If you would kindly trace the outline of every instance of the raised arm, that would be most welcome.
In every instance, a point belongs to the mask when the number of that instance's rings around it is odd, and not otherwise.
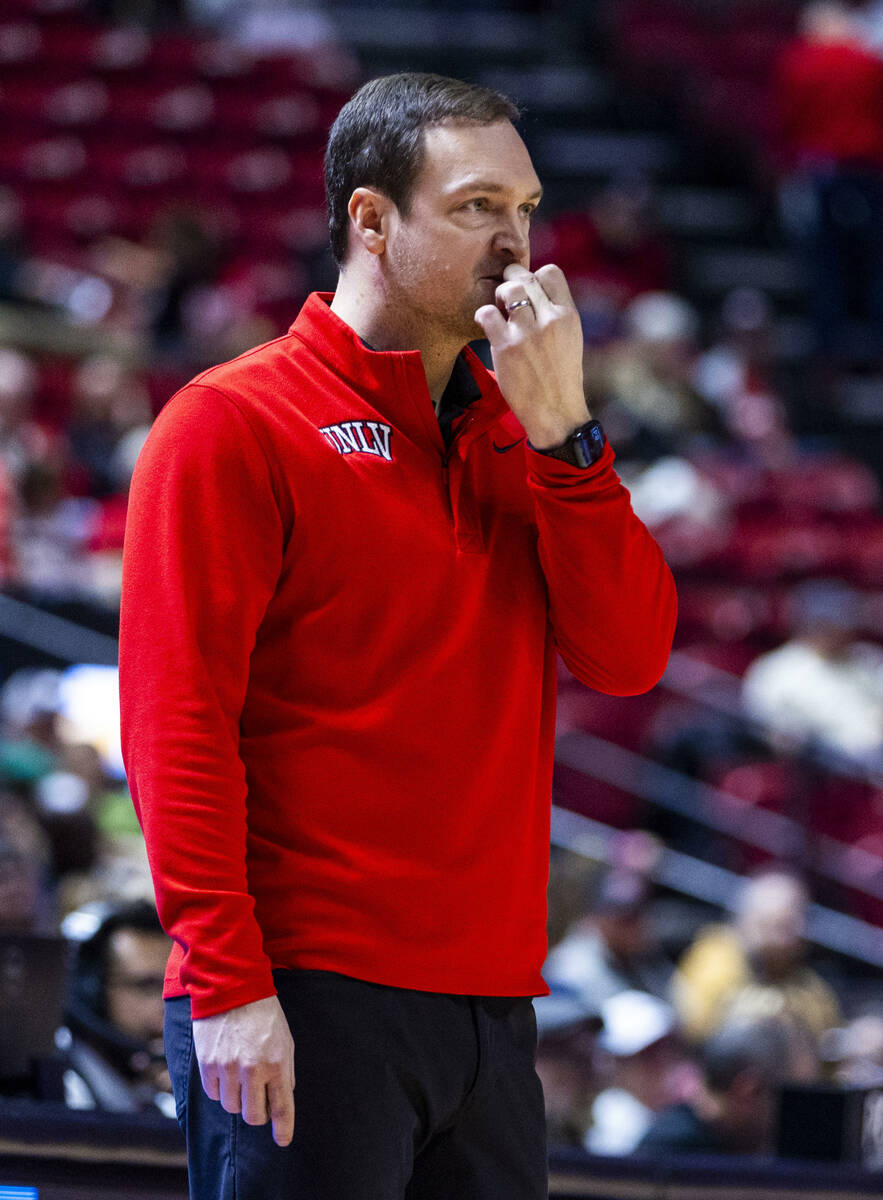
[[[676,596],[672,576],[654,539],[632,511],[629,497],[613,468],[613,455],[609,445],[597,463],[585,469],[527,448],[528,482],[534,496],[541,561],[549,589],[550,616],[558,647],[569,669],[582,681],[605,693],[633,694],[651,689],[664,671],[672,643],[676,617]],[[590,418],[582,388],[582,336],[580,320],[563,273],[555,266],[542,267],[534,274],[513,263],[496,292],[497,305],[483,306],[475,315],[489,338],[499,386],[533,447],[543,450],[557,447]]]

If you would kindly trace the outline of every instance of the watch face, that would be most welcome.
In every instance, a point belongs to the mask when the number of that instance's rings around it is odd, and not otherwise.
[[[599,459],[606,443],[606,439],[599,422],[593,420],[575,433],[572,440],[577,458],[581,466],[589,466]]]

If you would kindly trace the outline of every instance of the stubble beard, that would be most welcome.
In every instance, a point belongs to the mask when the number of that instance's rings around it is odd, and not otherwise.
[[[475,313],[482,302],[478,294],[477,279],[471,290],[455,298],[447,295],[443,287],[436,292],[427,291],[426,281],[436,275],[433,263],[406,251],[398,265],[397,280],[389,298],[407,315],[415,333],[423,343],[456,343],[458,350],[471,341],[484,337],[484,332],[475,320]],[[444,282],[444,271],[438,273],[439,281]]]

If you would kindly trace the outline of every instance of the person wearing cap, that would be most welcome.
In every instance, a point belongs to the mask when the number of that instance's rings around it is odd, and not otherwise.
[[[596,895],[587,898],[588,913],[577,920],[562,940],[549,952],[544,969],[546,982],[575,989],[586,1004],[597,1011],[606,1000],[622,991],[637,990],[661,997],[666,997],[673,966],[654,945],[650,916],[652,889],[645,876],[637,871],[617,867],[606,872]]]
[[[777,1119],[779,1091],[783,1083],[796,1077],[787,1025],[770,1017],[731,1020],[707,1040],[701,1054],[702,1081],[692,1099],[671,1105],[659,1112],[635,1148],[638,1154],[649,1155],[689,1153],[698,1154],[757,1154],[773,1152]]]
[[[675,1011],[665,1001],[640,991],[628,990],[611,997],[601,1005],[602,1028],[598,1040],[599,1048],[609,1056],[610,1084],[596,1096],[591,1108],[591,1125],[586,1135],[585,1146],[590,1152],[601,1155],[618,1156],[631,1153],[649,1128],[655,1113],[679,1098],[683,1089],[690,1087],[691,1075],[678,1049]]]

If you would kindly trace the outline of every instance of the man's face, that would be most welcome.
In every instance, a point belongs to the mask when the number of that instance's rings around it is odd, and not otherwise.
[[[755,969],[763,979],[775,980],[784,978],[799,965],[805,954],[805,944],[803,940],[804,922],[804,911],[798,896],[789,896],[783,892],[780,903],[771,901],[763,908],[743,916],[740,927],[746,951]]]
[[[473,319],[478,307],[492,302],[504,268],[513,263],[529,266],[529,223],[542,190],[525,145],[509,121],[501,121],[491,125],[447,124],[431,127],[424,132],[424,162],[414,186],[407,217],[394,208],[386,247],[384,269],[391,304],[404,306],[421,325],[439,335],[465,342],[484,335]]]
[[[164,934],[131,928],[120,928],[112,934],[109,949],[107,991],[107,1008],[109,1021],[127,1035],[147,1041],[161,1037],[163,1028],[163,1011],[162,990],[164,971],[170,947],[170,941]]]

